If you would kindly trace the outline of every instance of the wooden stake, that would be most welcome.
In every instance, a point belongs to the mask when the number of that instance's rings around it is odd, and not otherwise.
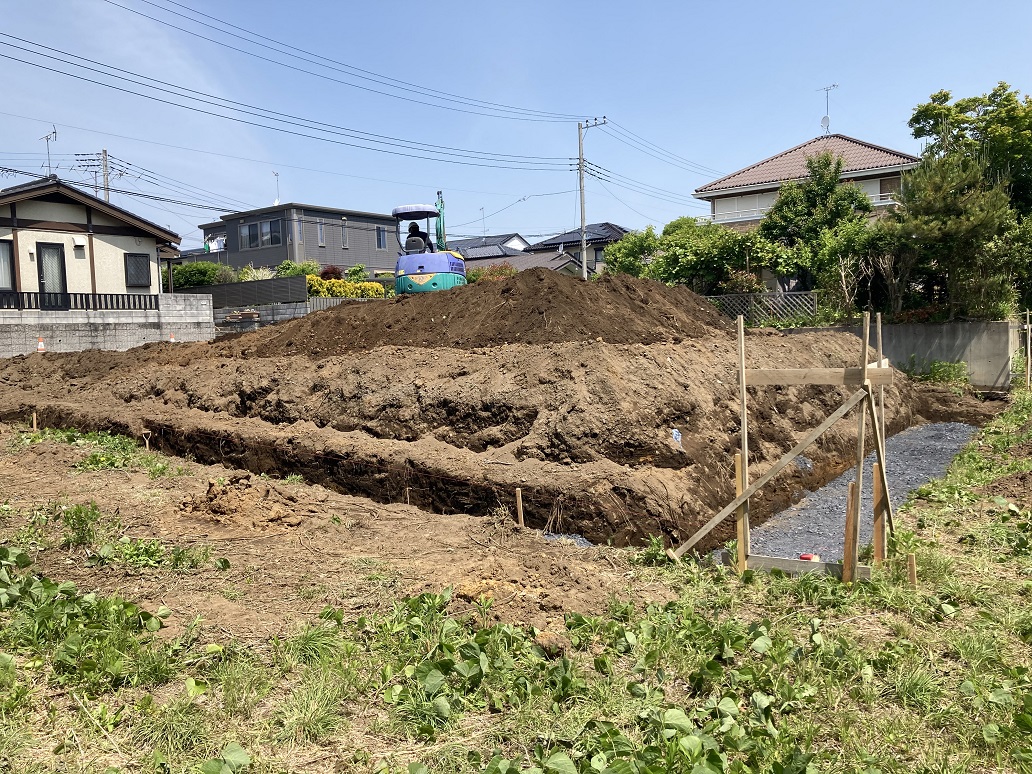
[[[515,491],[516,495],[516,502],[517,522],[520,529],[525,528],[522,495],[522,489],[517,487]]]
[[[675,551],[669,553],[677,560],[738,508],[744,499],[752,496],[768,482],[790,464],[818,438],[868,395],[863,389],[852,396],[820,425],[815,428],[755,481],[748,486],[743,493],[712,518]]]
[[[1030,326],[1030,311],[1026,309],[1026,321],[1025,326],[1026,330],[1025,343],[1025,385],[1026,389],[1032,389],[1032,326]]]
[[[858,563],[860,498],[862,491],[865,450],[867,411],[861,411],[858,416],[855,486],[850,492],[853,516],[851,520],[847,518],[843,577],[848,582],[854,581],[855,569]],[[870,390],[867,381],[867,370],[869,358],[870,330],[870,312],[865,312],[863,316],[862,345],[860,368],[865,389]],[[868,390],[865,402],[870,405],[871,396]]]
[[[745,360],[745,333],[744,318],[740,315],[737,320],[740,415],[741,444],[740,459],[736,461],[736,500],[749,485],[749,460],[747,394]],[[745,558],[750,552],[749,515],[749,501],[747,497],[737,510],[741,513],[738,519],[741,526],[741,532],[738,536],[739,545],[740,569],[745,570]]]
[[[32,430],[34,433],[38,431],[37,413],[34,410],[32,413]]]
[[[845,525],[842,578],[843,582],[854,582],[856,575],[856,568],[858,564],[858,536],[856,510],[857,505],[855,495],[857,489],[855,481],[848,484],[848,495],[846,511]]]
[[[748,503],[744,502],[736,511],[737,562],[737,568],[740,573],[746,571],[750,548],[750,533],[748,507]],[[745,488],[743,465],[741,453],[736,453],[734,458],[735,470],[736,498],[741,495]]]
[[[873,528],[873,561],[876,566],[880,566],[885,559],[886,537],[885,510],[884,502],[885,492],[881,475],[881,466],[877,461],[874,465],[872,476],[873,492],[873,509],[874,513]]]
[[[881,481],[884,494],[884,505],[888,529],[889,533],[894,533],[894,514],[891,502],[890,489],[887,476],[885,444],[880,437],[884,434],[884,430],[880,423],[874,407],[874,400],[869,388],[866,404],[875,432],[875,444],[876,456],[879,467]]]
[[[877,359],[880,367],[882,367],[883,358],[882,317],[882,313],[878,312],[876,316],[876,335]],[[886,430],[885,423],[885,412],[884,389],[884,385],[879,385],[879,404],[880,436],[882,444],[884,447]],[[891,370],[891,366],[887,366]]]
[[[908,577],[910,588],[916,588],[917,584],[917,573],[916,558],[915,554],[911,553],[907,555]]]
[[[406,487],[405,490],[405,501],[408,506],[410,503],[410,487]]]

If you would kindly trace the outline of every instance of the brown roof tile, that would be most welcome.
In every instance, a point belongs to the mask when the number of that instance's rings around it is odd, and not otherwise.
[[[920,159],[911,155],[868,143],[840,134],[823,135],[700,187],[694,193],[704,194],[767,183],[775,184],[805,178],[808,174],[806,159],[827,151],[844,159],[843,173],[850,173],[895,166],[916,164]]]

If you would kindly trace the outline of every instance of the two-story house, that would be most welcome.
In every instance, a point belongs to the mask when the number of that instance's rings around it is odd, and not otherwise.
[[[916,166],[920,162],[917,157],[838,134],[823,135],[695,189],[694,196],[710,204],[712,221],[743,231],[755,228],[776,200],[780,188],[784,183],[803,180],[808,176],[807,159],[827,152],[843,159],[842,181],[855,183],[868,195],[876,211],[893,203],[893,194],[900,190],[902,173]]]
[[[393,271],[400,249],[396,231],[396,221],[390,215],[293,203],[224,215],[217,221],[200,225],[209,253],[208,258],[238,268],[251,264],[256,267],[275,267],[287,259],[299,263],[313,260],[323,266],[333,265],[345,268],[361,264],[371,271]]]

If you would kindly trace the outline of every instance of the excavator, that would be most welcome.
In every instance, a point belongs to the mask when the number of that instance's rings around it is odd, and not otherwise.
[[[413,204],[395,207],[391,214],[396,219],[398,240],[402,247],[396,266],[395,277],[395,293],[402,294],[438,291],[466,285],[465,265],[460,253],[447,250],[443,224],[439,219],[443,216],[437,205]],[[436,243],[429,237],[431,219],[438,221]],[[402,232],[402,223],[409,221],[408,231]],[[420,229],[420,221],[425,221],[426,230]]]

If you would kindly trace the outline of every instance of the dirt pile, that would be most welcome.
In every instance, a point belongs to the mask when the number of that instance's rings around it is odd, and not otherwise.
[[[520,487],[528,525],[584,534],[595,543],[638,541],[661,532],[679,543],[733,498],[732,463],[739,433],[736,344],[729,322],[691,292],[618,276],[587,284],[549,272],[526,272],[509,281],[367,305],[350,305],[216,344],[152,345],[131,351],[33,355],[0,362],[0,417],[22,420],[34,409],[46,425],[112,430],[134,435],[150,429],[152,447],[281,478],[292,473],[340,492],[384,502],[406,502],[437,513],[485,515],[513,505],[515,489]],[[843,387],[776,387],[750,388],[750,461],[757,476],[842,403],[851,391]],[[750,331],[747,336],[747,368],[843,367],[855,365],[860,354],[857,337],[842,333],[779,334],[773,331]],[[814,465],[787,469],[755,499],[752,514],[757,521],[841,472],[853,463],[856,423],[847,419],[822,438],[807,455]],[[216,485],[190,506],[199,517],[217,521],[225,511],[254,513],[252,529],[284,523],[283,511],[306,518],[307,505],[264,490],[261,480]],[[896,384],[885,390],[889,432],[901,430],[931,414],[947,419],[959,400],[947,394],[923,404],[919,390],[898,373]]]
[[[654,343],[730,333],[731,325],[711,304],[687,289],[623,276],[606,276],[596,282],[585,282],[547,269],[533,269],[503,281],[480,283],[447,291],[403,296],[386,302],[346,304],[239,338],[231,347],[239,353],[264,357],[295,354],[323,357],[382,346],[446,347],[467,349],[497,346],[511,343],[540,344],[601,340],[609,344]]]

